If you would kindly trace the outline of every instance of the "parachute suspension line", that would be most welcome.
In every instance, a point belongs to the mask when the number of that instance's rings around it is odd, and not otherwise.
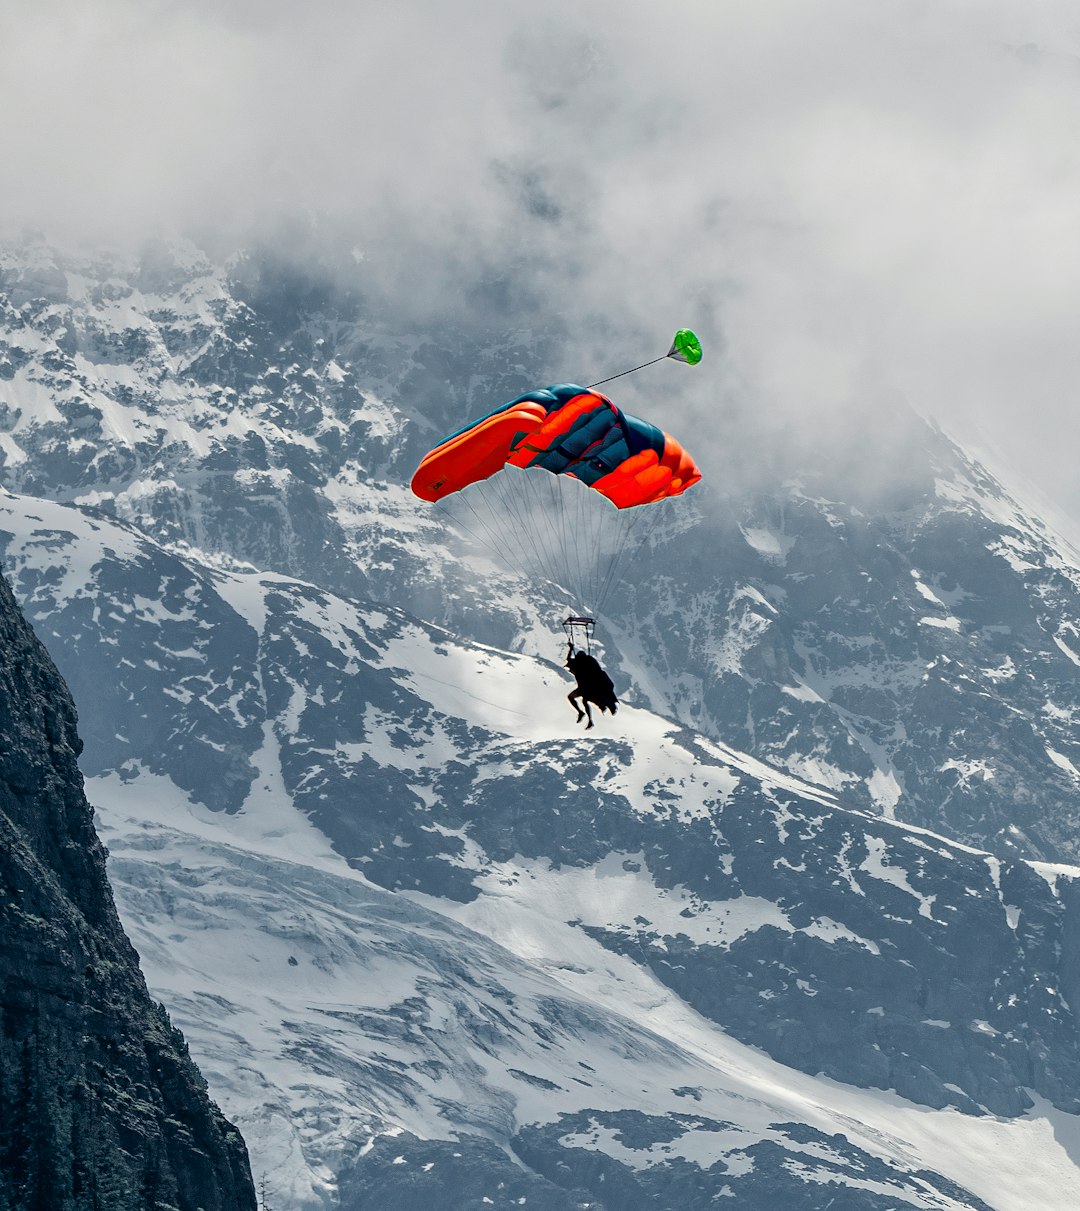
[[[569,539],[565,492],[565,485],[560,485],[556,477],[545,471],[542,479],[539,472],[534,473],[536,491],[535,510],[551,552],[552,582],[566,601],[568,606],[572,606],[574,587],[571,579],[568,552]]]
[[[465,521],[454,513],[443,501],[435,502],[435,508],[451,526],[463,528],[476,542],[492,548],[495,544],[495,539],[484,519],[477,511],[471,501],[462,494],[462,501],[469,508],[474,523],[482,532],[482,536],[477,534]]]
[[[572,477],[562,480],[542,469],[509,469],[507,479],[482,481],[435,504],[447,524],[456,528],[478,546],[501,557],[508,570],[528,582],[540,582],[548,600],[564,600],[570,617],[597,616],[602,612],[626,562],[632,558],[653,527],[642,524],[647,511],[641,506],[618,510],[609,502],[592,500],[588,486]]]
[[[483,534],[479,534],[459,517],[454,516],[452,512],[442,507],[441,503],[436,503],[436,510],[440,512],[450,528],[464,530],[478,547],[486,547],[491,551],[500,551],[501,548],[477,511],[470,506],[478,528],[482,530]],[[510,552],[503,552],[510,556],[517,571],[523,575],[529,574],[513,558]]]
[[[621,531],[612,547],[602,570],[602,576],[597,592],[595,609],[598,613],[602,611],[613,580],[614,572],[620,557],[621,550],[626,541],[628,532],[637,521],[636,517],[623,524]]]
[[[592,613],[598,608],[597,595],[599,586],[597,577],[598,567],[603,539],[608,518],[608,503],[604,501],[598,503],[599,507],[591,510],[591,529],[586,563],[589,575],[587,606]]]
[[[601,584],[600,572],[604,554],[605,544],[609,532],[614,526],[617,532],[619,522],[618,511],[612,512],[605,501],[599,510],[593,510],[596,522],[594,529],[595,539],[590,561],[592,577],[590,607],[594,613],[600,609],[599,595]]]
[[[558,519],[560,535],[559,548],[562,553],[562,565],[564,573],[563,587],[567,595],[567,603],[570,610],[574,608],[575,591],[572,581],[571,558],[569,553],[573,542],[572,526],[568,499],[566,494],[570,489],[569,485],[561,485],[556,478],[552,477],[551,488],[554,494],[555,512]]]
[[[545,472],[543,480],[537,478],[537,511],[545,520],[544,528],[553,552],[552,563],[557,574],[553,579],[567,603],[568,607],[572,607],[573,590],[569,580],[569,569],[567,556],[568,534],[566,511],[565,485],[561,485],[556,476]]]
[[[534,546],[530,546],[527,540],[521,541],[523,521],[519,498],[515,493],[503,490],[504,484],[492,485],[493,496],[498,492],[502,508],[512,516],[514,533],[520,541],[514,542],[500,535],[502,545],[506,550],[513,549],[524,561],[531,557],[535,560],[539,556]],[[494,515],[495,509],[493,500],[488,502]]]
[[[582,494],[571,484],[570,489],[573,496],[574,510],[574,518],[572,542],[572,549],[575,577],[575,597],[578,608],[583,610],[586,606],[583,596],[584,565],[582,555],[582,549],[585,533],[585,519],[582,504]]]
[[[636,506],[634,515],[623,528],[618,540],[607,562],[601,586],[598,594],[597,613],[602,608],[615,581],[620,565],[634,535],[639,529],[645,513],[642,506]],[[635,547],[635,551],[642,540],[648,536],[649,531],[646,527]]]
[[[594,591],[593,608],[597,613],[601,612],[607,593],[609,581],[609,573],[628,528],[637,518],[626,518],[621,510],[613,518],[614,525],[613,540],[606,551],[598,549],[594,567],[596,586]]]
[[[472,513],[485,528],[485,532],[489,535],[492,548],[498,553],[503,546],[502,533],[490,493],[481,487],[476,493],[466,491],[461,494],[463,501]],[[511,553],[511,558],[520,559],[520,554],[515,551]]]
[[[527,550],[540,574],[539,579],[554,584],[558,584],[557,569],[547,538],[546,527],[535,506],[535,498],[537,491],[536,472],[521,470],[513,478],[515,488],[520,483],[522,492],[510,491],[506,494],[508,508],[513,516],[520,549]]]
[[[545,568],[545,579],[560,592],[565,592],[560,573],[558,549],[555,532],[554,515],[545,506],[545,497],[550,489],[544,483],[555,479],[548,472],[539,470],[523,470],[515,477],[527,486],[524,494],[528,499],[522,502],[525,519],[522,523],[522,533],[532,533]]]
[[[581,608],[591,610],[591,566],[590,561],[595,532],[600,523],[595,509],[586,510],[583,498],[586,493],[578,492],[579,502],[579,561],[581,568]]]
[[[638,516],[634,518],[626,534],[625,539],[614,563],[611,573],[610,584],[614,585],[626,572],[627,566],[635,560],[652,533],[652,526],[648,524],[640,525],[647,516],[644,510],[639,507]],[[667,507],[657,502],[661,509]],[[654,517],[653,521],[659,520]]]
[[[648,525],[640,528],[635,524],[628,536],[628,542],[616,565],[613,578],[613,583],[626,574],[628,568],[638,557],[644,547],[650,542],[654,529]],[[661,508],[667,508],[663,504]]]
[[[528,575],[528,570],[521,558],[520,552],[516,550],[508,550],[502,539],[494,507],[487,491],[482,488],[474,493],[467,490],[460,493],[461,499],[488,537],[487,545],[495,552],[505,555],[514,567],[523,575]],[[482,506],[483,512],[478,506]]]
[[[477,507],[465,492],[459,494],[460,498],[472,514],[473,519],[484,534],[483,538],[463,522],[460,517],[453,517],[448,511],[444,513],[455,526],[459,526],[482,546],[487,546],[489,550],[497,551],[506,556],[521,575],[528,580],[529,576],[529,569],[524,567],[516,552],[506,549],[506,545],[500,541],[499,536],[476,508]],[[484,499],[483,504],[489,504]]]
[[[560,485],[556,479],[556,509],[560,527],[560,546],[564,585],[570,610],[579,609],[580,590],[576,540],[578,535],[577,516],[578,503],[574,495],[574,485],[568,481]]]
[[[503,505],[511,509],[515,503],[502,485],[491,485],[488,480],[481,484],[476,484],[456,495],[462,500],[487,538],[482,544],[503,558],[513,571],[527,581],[547,576],[546,570],[534,549],[526,542],[514,542],[507,539]]]
[[[591,506],[597,502],[586,499],[589,489],[576,491],[579,518],[577,552],[580,571],[579,578],[580,589],[579,599],[582,610],[590,610],[591,572],[590,558],[593,544],[593,536],[600,523],[597,513]]]
[[[556,538],[559,550],[565,552],[567,545],[567,538],[565,520],[564,496],[555,476],[550,476],[548,482],[549,501],[551,506],[549,515],[552,519],[553,528],[557,527],[558,532]],[[559,586],[572,598],[568,584],[563,584]],[[572,607],[572,600],[568,600],[568,605]]]
[[[531,486],[527,478],[523,479],[519,476],[515,478],[522,483],[522,494],[515,491],[504,491],[504,504],[514,520],[514,535],[510,542],[524,559],[531,561],[532,566],[539,572],[539,577],[545,580],[550,579],[550,570],[548,565],[547,552],[538,540],[538,528],[530,523],[530,511],[527,503],[523,498],[525,493],[529,492]]]
[[[602,610],[606,604],[607,597],[614,582],[615,574],[621,560],[622,552],[628,540],[629,534],[637,521],[636,517],[633,522],[625,528],[608,559],[604,571],[603,579],[597,594],[597,607],[598,612]]]
[[[528,550],[541,578],[561,594],[572,594],[572,586],[567,582],[569,569],[565,542],[559,543],[559,533],[564,532],[565,494],[557,488],[556,477],[541,469],[514,469],[505,492],[506,512],[513,518],[522,551]]]

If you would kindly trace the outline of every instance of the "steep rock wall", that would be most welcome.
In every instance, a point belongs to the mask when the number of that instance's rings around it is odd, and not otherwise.
[[[204,1082],[162,1006],[152,1003],[134,950],[120,926],[76,760],[80,750],[74,706],[62,678],[19,611],[6,581],[0,576],[0,1207],[5,1209],[109,1207],[113,1211],[166,1205],[192,1211],[246,1211],[256,1205],[244,1141],[209,1099]]]

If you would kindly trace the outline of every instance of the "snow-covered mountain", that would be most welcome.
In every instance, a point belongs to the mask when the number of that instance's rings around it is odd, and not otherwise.
[[[919,456],[890,491],[843,490],[810,455],[798,479],[780,462],[773,493],[702,495],[678,525],[654,535],[603,624],[624,707],[587,736],[575,732],[547,592],[471,551],[404,486],[420,451],[465,415],[519,393],[544,356],[530,334],[391,336],[362,299],[323,290],[254,256],[223,269],[192,251],[162,250],[137,262],[67,257],[34,240],[3,252],[0,281],[0,564],[72,689],[118,903],[153,987],[184,1031],[218,1101],[240,1128],[278,1206],[573,1207],[706,1206],[727,1195],[755,1207],[1068,1207],[1078,1198],[1077,870],[1028,859],[1075,857],[1080,578],[1073,553],[944,436],[911,417],[902,423]]]
[[[1049,860],[1080,858],[1075,792],[1080,788],[1080,579],[1077,555],[946,437],[916,417],[898,415],[872,439],[840,424],[824,433],[817,449],[789,449],[769,430],[733,434],[770,469],[743,492],[720,465],[686,498],[677,529],[654,532],[607,608],[608,647],[639,702],[841,794],[846,802],[935,829],[968,843]],[[157,247],[136,260],[76,257],[31,239],[0,249],[0,483],[15,492],[95,506],[202,560],[228,560],[302,579],[343,596],[390,602],[459,633],[504,648],[554,656],[552,594],[483,551],[467,556],[441,514],[418,505],[406,485],[421,452],[450,428],[548,377],[567,374],[533,333],[493,327],[405,335],[365,296],[261,253],[221,267],[189,246]]]
[[[991,857],[838,805],[832,795],[640,709],[627,705],[598,738],[572,735],[560,671],[541,661],[463,642],[388,608],[347,601],[283,576],[201,569],[113,520],[10,494],[3,498],[4,565],[81,700],[91,798],[98,804],[119,904],[152,983],[191,1042],[216,1095],[245,1132],[255,1161],[289,1205],[317,1205],[336,1188],[345,1207],[397,1195],[403,1164],[417,1205],[459,1207],[471,1196],[552,1206],[645,1206],[653,1196],[711,1198],[728,1189],[752,1205],[819,1206],[815,1182],[862,1190],[853,1205],[1003,1206],[999,1170],[978,1177],[968,1151],[936,1148],[909,1124],[934,1106],[972,1147],[1040,1154],[1049,1185],[1064,1158],[1040,1133],[1073,1120],[1078,1064],[1074,872]]]

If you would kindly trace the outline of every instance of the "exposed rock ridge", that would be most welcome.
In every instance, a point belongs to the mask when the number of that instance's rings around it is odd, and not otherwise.
[[[151,1002],[135,951],[122,930],[106,877],[104,851],[96,834],[76,761],[79,751],[75,708],[62,678],[20,613],[6,581],[0,575],[0,1208],[48,1208],[52,1211],[106,1206],[111,1211],[155,1207],[213,1211],[246,1211],[256,1203],[244,1142],[208,1097],[206,1085],[163,1007]]]

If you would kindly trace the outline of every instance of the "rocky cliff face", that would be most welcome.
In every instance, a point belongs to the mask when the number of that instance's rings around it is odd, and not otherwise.
[[[104,852],[96,834],[76,761],[80,749],[73,703],[56,669],[19,612],[6,580],[0,579],[0,1115],[0,1207],[68,1210],[99,1207],[121,1210],[162,1206],[209,1211],[241,1211],[256,1205],[244,1142],[209,1099],[205,1084],[162,1006],[151,1001],[134,952],[120,925],[106,878]]]

